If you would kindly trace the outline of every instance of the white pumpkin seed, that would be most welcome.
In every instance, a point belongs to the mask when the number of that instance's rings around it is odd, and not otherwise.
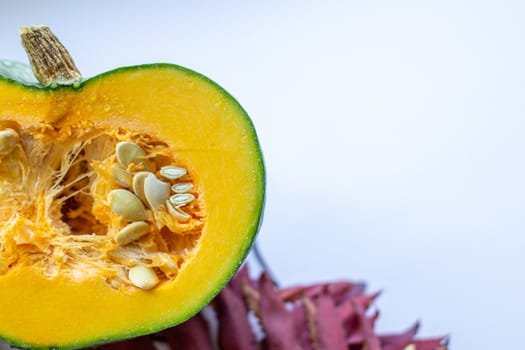
[[[159,173],[164,177],[171,180],[174,180],[184,176],[187,172],[186,169],[174,166],[165,166],[160,169]]]
[[[152,166],[151,162],[147,159],[147,155],[145,151],[137,144],[133,142],[119,142],[116,146],[116,155],[117,159],[121,166],[127,169],[129,165],[133,163],[137,165],[141,164],[146,171],[152,171]]]
[[[192,189],[193,188],[193,184],[189,182],[184,182],[182,183],[174,184],[171,188],[173,192],[178,193],[184,193]]]
[[[114,164],[112,170],[111,177],[120,185],[127,188],[131,187],[132,180],[132,176],[131,175],[128,171],[118,164]]]
[[[169,213],[173,216],[182,221],[187,221],[191,216],[178,207],[174,206],[170,201],[167,201],[166,204]]]
[[[146,219],[146,211],[144,206],[138,197],[131,192],[127,190],[121,189],[116,189],[111,191],[108,195],[108,200],[111,208],[114,213],[120,216],[127,221],[141,221]]]
[[[12,129],[8,128],[7,129],[1,130],[0,133],[0,157],[6,156],[12,152],[18,142],[19,138],[19,137],[16,131]]]
[[[147,222],[143,221],[138,221],[129,224],[119,231],[115,237],[116,243],[122,246],[137,240],[150,232],[150,226]]]
[[[186,193],[182,193],[180,194],[176,194],[169,197],[169,201],[176,206],[183,206],[193,201],[195,198],[192,194]]]
[[[144,171],[140,171],[142,172],[137,172],[133,177],[132,184],[132,188],[134,192],[143,202],[143,203],[147,204],[147,201],[144,192],[144,182],[146,178],[149,174],[153,175],[153,173]]]
[[[167,183],[159,180],[154,174],[150,173],[146,177],[144,181],[144,193],[146,200],[149,205],[151,209],[156,211],[161,210],[164,204],[169,197],[170,193],[170,185]]]
[[[154,270],[150,267],[141,263],[130,268],[128,273],[128,277],[132,284],[140,288],[145,290],[149,290],[155,287],[159,283],[159,279],[157,275]]]

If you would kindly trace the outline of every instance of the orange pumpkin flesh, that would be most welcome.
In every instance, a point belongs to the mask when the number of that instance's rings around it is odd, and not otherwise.
[[[156,64],[117,69],[86,81],[77,86],[66,86],[55,89],[25,85],[0,76],[0,130],[12,128],[20,135],[19,153],[0,159],[0,194],[2,198],[0,237],[0,336],[20,346],[70,348],[150,333],[182,322],[198,311],[220,290],[243,260],[258,228],[264,200],[264,168],[255,132],[247,115],[235,100],[221,88],[203,76],[175,65]],[[194,185],[195,202],[187,210],[193,215],[189,223],[174,223],[169,229],[158,223],[154,214],[148,211],[150,224],[162,227],[132,245],[138,247],[147,245],[154,253],[166,253],[179,265],[172,274],[163,274],[162,268],[154,264],[162,282],[153,289],[145,291],[135,287],[122,275],[115,276],[116,270],[125,271],[130,268],[112,255],[119,247],[114,241],[115,230],[125,224],[107,205],[107,192],[121,186],[108,177],[115,142],[133,141],[150,150],[161,150],[151,156],[157,167],[172,164],[188,169],[188,178]],[[82,141],[89,146],[83,153],[85,167],[80,170],[93,172],[88,186],[71,195],[78,200],[73,204],[86,207],[85,219],[74,218],[67,203],[50,210],[50,204],[59,197],[49,196],[50,169],[58,170],[68,152]],[[64,248],[60,242],[78,239],[70,236],[92,237],[103,242],[93,247],[83,241],[86,257],[74,243]],[[42,164],[27,162],[17,170],[16,157],[35,152],[49,152],[46,157],[33,154]],[[92,179],[104,179],[104,185],[93,187]],[[111,265],[105,270],[105,261]]]

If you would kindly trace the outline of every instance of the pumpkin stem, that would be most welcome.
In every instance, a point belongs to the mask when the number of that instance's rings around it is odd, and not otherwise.
[[[40,83],[45,86],[54,85],[65,85],[72,84],[81,80],[82,76],[73,61],[69,53],[47,26],[33,26],[29,27],[22,27],[20,32],[22,43],[28,56],[33,72]]]

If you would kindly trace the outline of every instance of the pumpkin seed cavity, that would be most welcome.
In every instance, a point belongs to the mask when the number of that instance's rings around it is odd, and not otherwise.
[[[147,153],[137,144],[133,142],[119,142],[116,147],[116,156],[118,161],[122,167],[127,168],[132,165],[142,166],[143,170],[151,171],[152,167],[150,162],[147,158]]]
[[[169,213],[173,216],[180,220],[185,221],[189,220],[191,216],[187,213],[183,211],[180,207],[174,205],[171,201],[167,201],[166,204]]]
[[[135,221],[137,222],[130,223],[117,233],[115,240],[119,245],[125,245],[134,241],[135,241],[150,232],[150,227],[148,223],[144,221]]]
[[[160,169],[160,174],[164,177],[168,179],[173,180],[178,179],[186,175],[186,169],[174,166],[165,166]]]
[[[6,156],[12,152],[18,142],[18,135],[15,130],[8,128],[0,131],[0,157]]]
[[[193,188],[193,184],[188,182],[183,182],[173,185],[171,188],[173,192],[178,193],[184,193],[189,191]]]
[[[144,185],[143,192],[147,202],[152,210],[156,211],[161,210],[164,203],[169,197],[170,193],[170,186],[168,183],[158,180],[154,174],[150,173],[146,177],[144,181]]]
[[[194,200],[196,198],[191,194],[184,193],[182,194],[176,194],[170,197],[169,199],[172,204],[178,207],[186,205]]]
[[[120,165],[118,164],[114,164],[112,170],[112,178],[116,181],[123,187],[127,188],[131,187],[132,183],[132,177],[130,173]]]
[[[108,200],[111,208],[114,213],[118,215],[123,219],[127,221],[131,221],[146,220],[146,210],[144,206],[138,197],[134,194],[129,191],[122,189],[115,189],[110,192],[108,196]]]
[[[159,279],[157,275],[153,269],[146,265],[141,264],[133,266],[129,270],[128,275],[131,282],[136,286],[140,288],[145,290],[149,290],[155,287],[159,283]]]
[[[8,273],[17,265],[31,265],[40,268],[44,277],[53,278],[59,273],[77,281],[98,276],[105,280],[108,287],[127,292],[139,289],[149,290],[176,278],[178,272],[192,257],[198,245],[205,219],[205,212],[199,196],[200,191],[191,174],[168,145],[149,135],[121,130],[97,130],[93,128],[71,128],[65,132],[52,128],[21,130],[15,122],[0,126],[0,219],[4,223],[0,228],[0,275]]]

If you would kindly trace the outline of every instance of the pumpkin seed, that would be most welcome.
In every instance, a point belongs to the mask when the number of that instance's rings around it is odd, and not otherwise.
[[[169,213],[173,216],[182,221],[187,221],[191,216],[178,207],[174,206],[170,201],[167,201],[166,204]]]
[[[191,202],[195,199],[194,195],[187,193],[182,193],[180,194],[176,194],[169,197],[169,200],[173,205],[178,206],[183,206]]]
[[[127,188],[131,187],[132,180],[132,176],[131,175],[128,171],[118,164],[114,164],[112,170],[111,177],[120,185]]]
[[[142,165],[145,171],[152,171],[152,166],[151,162],[147,159],[147,155],[145,151],[137,144],[133,142],[119,142],[116,146],[116,155],[117,159],[121,166],[127,169],[130,164]]]
[[[141,172],[137,172],[133,177],[132,184],[132,188],[134,192],[143,202],[147,204],[146,198],[144,194],[144,182],[146,178],[149,174],[150,174],[154,175],[150,172],[142,171]]]
[[[416,350],[416,348],[414,344],[410,344],[408,345],[403,349],[406,350]]]
[[[15,147],[19,139],[19,137],[15,130],[8,128],[7,129],[1,130],[0,133],[0,157],[6,156],[7,155],[11,153]]]
[[[170,187],[168,183],[159,180],[154,174],[150,173],[146,177],[144,181],[144,194],[147,202],[152,210],[161,210],[164,204],[169,197],[170,191]]]
[[[111,208],[114,213],[120,216],[127,221],[138,221],[145,220],[146,216],[146,211],[144,206],[138,197],[130,191],[122,189],[116,189],[111,191],[108,195],[108,200]]]
[[[138,221],[129,224],[119,231],[115,237],[116,243],[120,245],[125,245],[132,242],[137,240],[150,232],[150,227],[148,223],[144,221]]]
[[[173,192],[178,193],[184,193],[192,189],[193,188],[193,184],[189,182],[184,182],[182,183],[174,184],[171,188]]]
[[[187,173],[186,169],[174,166],[164,166],[159,171],[162,176],[168,179],[173,180],[177,179],[183,176]]]
[[[140,288],[145,290],[149,290],[155,287],[159,283],[159,279],[157,275],[154,270],[150,267],[141,263],[130,268],[128,273],[128,277],[132,284]]]

